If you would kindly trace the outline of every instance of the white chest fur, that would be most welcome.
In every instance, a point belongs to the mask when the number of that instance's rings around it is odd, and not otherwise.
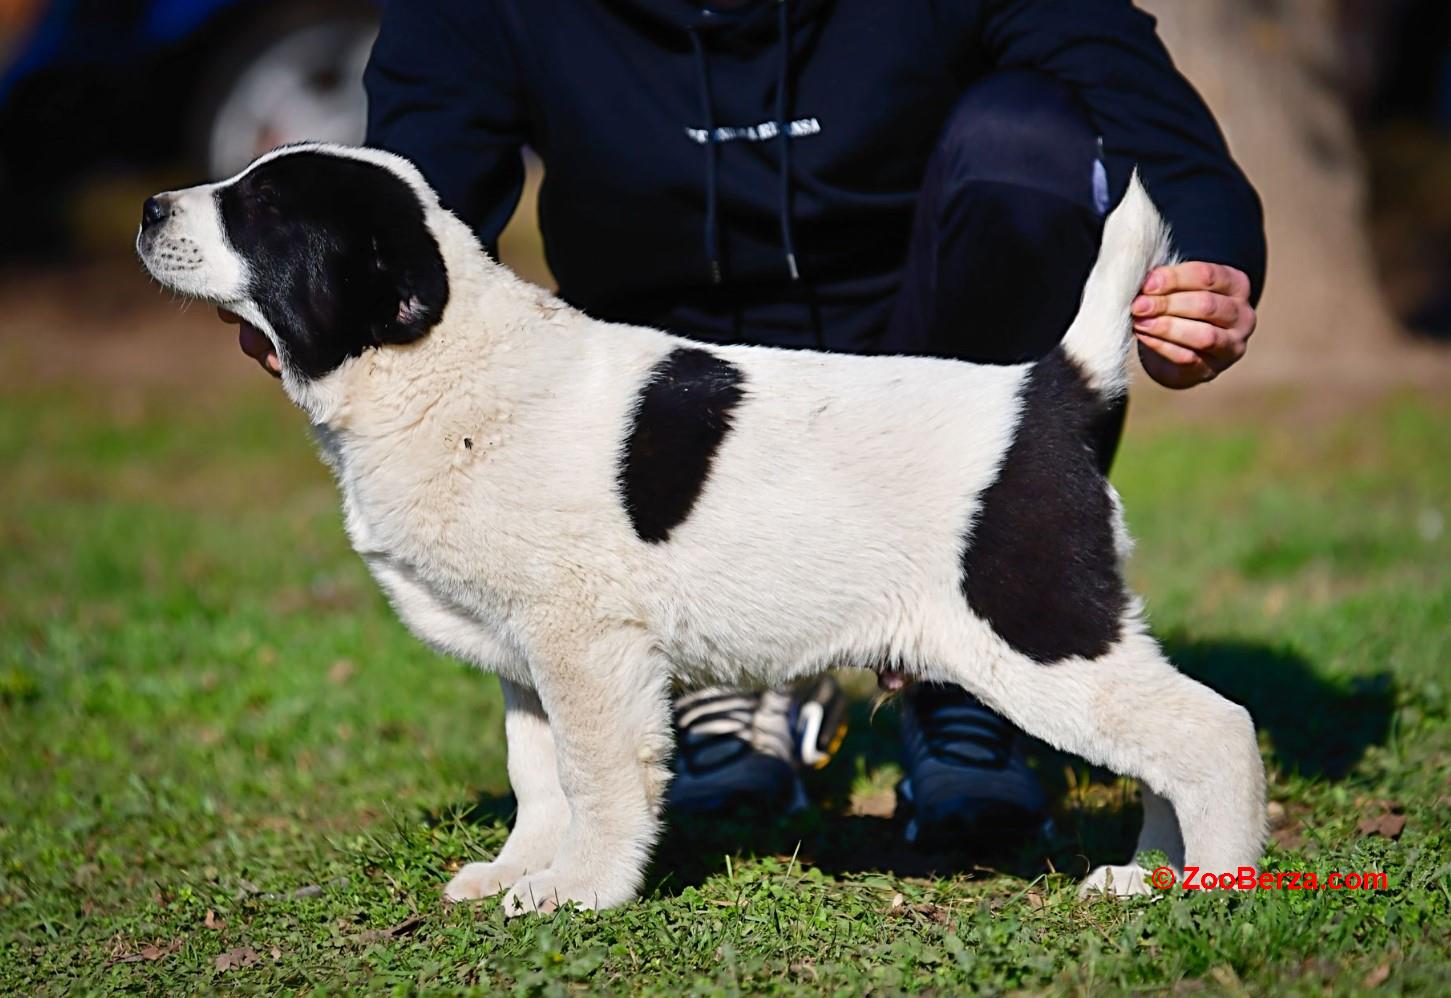
[[[370,494],[352,461],[337,434],[320,427],[316,433],[324,459],[333,469],[340,489],[346,533],[408,629],[431,648],[526,685],[529,680],[526,658],[511,630],[501,597],[477,586],[462,587],[436,571],[433,566],[411,555],[417,543],[416,532],[430,525],[411,520],[406,511],[414,507],[406,495],[394,495],[390,503]]]

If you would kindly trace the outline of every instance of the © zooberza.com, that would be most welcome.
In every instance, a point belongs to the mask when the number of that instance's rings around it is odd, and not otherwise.
[[[1389,890],[1388,874],[1384,872],[1345,872],[1335,871],[1322,875],[1315,872],[1299,871],[1257,871],[1254,867],[1242,866],[1233,871],[1216,872],[1185,865],[1181,881],[1172,868],[1162,865],[1153,871],[1151,882],[1157,889],[1168,890],[1177,884],[1188,890]]]

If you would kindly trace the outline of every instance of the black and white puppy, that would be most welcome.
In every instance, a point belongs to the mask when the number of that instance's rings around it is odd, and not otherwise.
[[[1097,468],[1090,440],[1107,404],[1125,392],[1132,337],[1128,309],[1147,270],[1168,258],[1168,232],[1136,179],[1110,219],[1077,316],[1059,348],[1041,362],[997,367],[911,357],[857,357],[742,346],[707,347],[653,330],[596,322],[495,263],[408,161],[374,150],[312,145],[274,151],[231,180],[150,198],[137,244],[144,265],[167,288],[235,311],[271,340],[287,395],[308,414],[340,486],[348,534],[408,627],[429,645],[499,674],[504,688],[509,775],[520,806],[514,831],[494,861],[467,864],[445,889],[452,900],[506,892],[506,912],[621,905],[636,896],[657,831],[672,742],[668,694],[674,682],[781,684],[839,665],[881,664],[920,680],[960,684],[1033,736],[1142,781],[1146,817],[1139,847],[1211,870],[1235,869],[1258,861],[1264,834],[1264,772],[1247,712],[1173,669],[1151,637],[1120,571],[1129,546],[1116,493]],[[1084,887],[1146,893],[1140,868],[1098,867]]]

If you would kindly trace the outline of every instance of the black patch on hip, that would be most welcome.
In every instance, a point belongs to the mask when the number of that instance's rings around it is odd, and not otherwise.
[[[985,492],[963,556],[963,589],[971,610],[986,620],[1015,650],[1042,664],[1077,656],[1092,658],[1105,654],[1118,639],[1128,598],[1120,573],[1113,535],[1111,500],[1094,446],[1107,407],[1059,348],[1032,367],[1021,393],[1022,410],[1016,434],[995,482]]]
[[[618,476],[623,502],[637,535],[646,542],[659,543],[667,540],[671,530],[687,518],[705,485],[715,453],[730,428],[733,410],[743,397],[743,376],[735,366],[703,348],[679,348],[655,365],[641,390],[634,423],[626,442]]]

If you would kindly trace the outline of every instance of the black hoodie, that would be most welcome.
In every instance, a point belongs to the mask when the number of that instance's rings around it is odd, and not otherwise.
[[[1099,129],[1115,200],[1135,166],[1172,226],[1182,257],[1230,264],[1247,272],[1258,295],[1266,262],[1260,205],[1198,95],[1176,71],[1149,18],[1126,0],[752,0],[733,10],[712,11],[691,0],[397,0],[388,4],[366,79],[370,101],[369,142],[417,161],[443,198],[493,248],[521,193],[521,146],[535,148],[547,167],[539,208],[547,257],[565,299],[599,317],[646,323],[708,338],[808,345],[845,346],[836,330],[885,319],[904,258],[917,188],[941,124],[964,87],[995,68],[1033,67],[1070,85]]]

